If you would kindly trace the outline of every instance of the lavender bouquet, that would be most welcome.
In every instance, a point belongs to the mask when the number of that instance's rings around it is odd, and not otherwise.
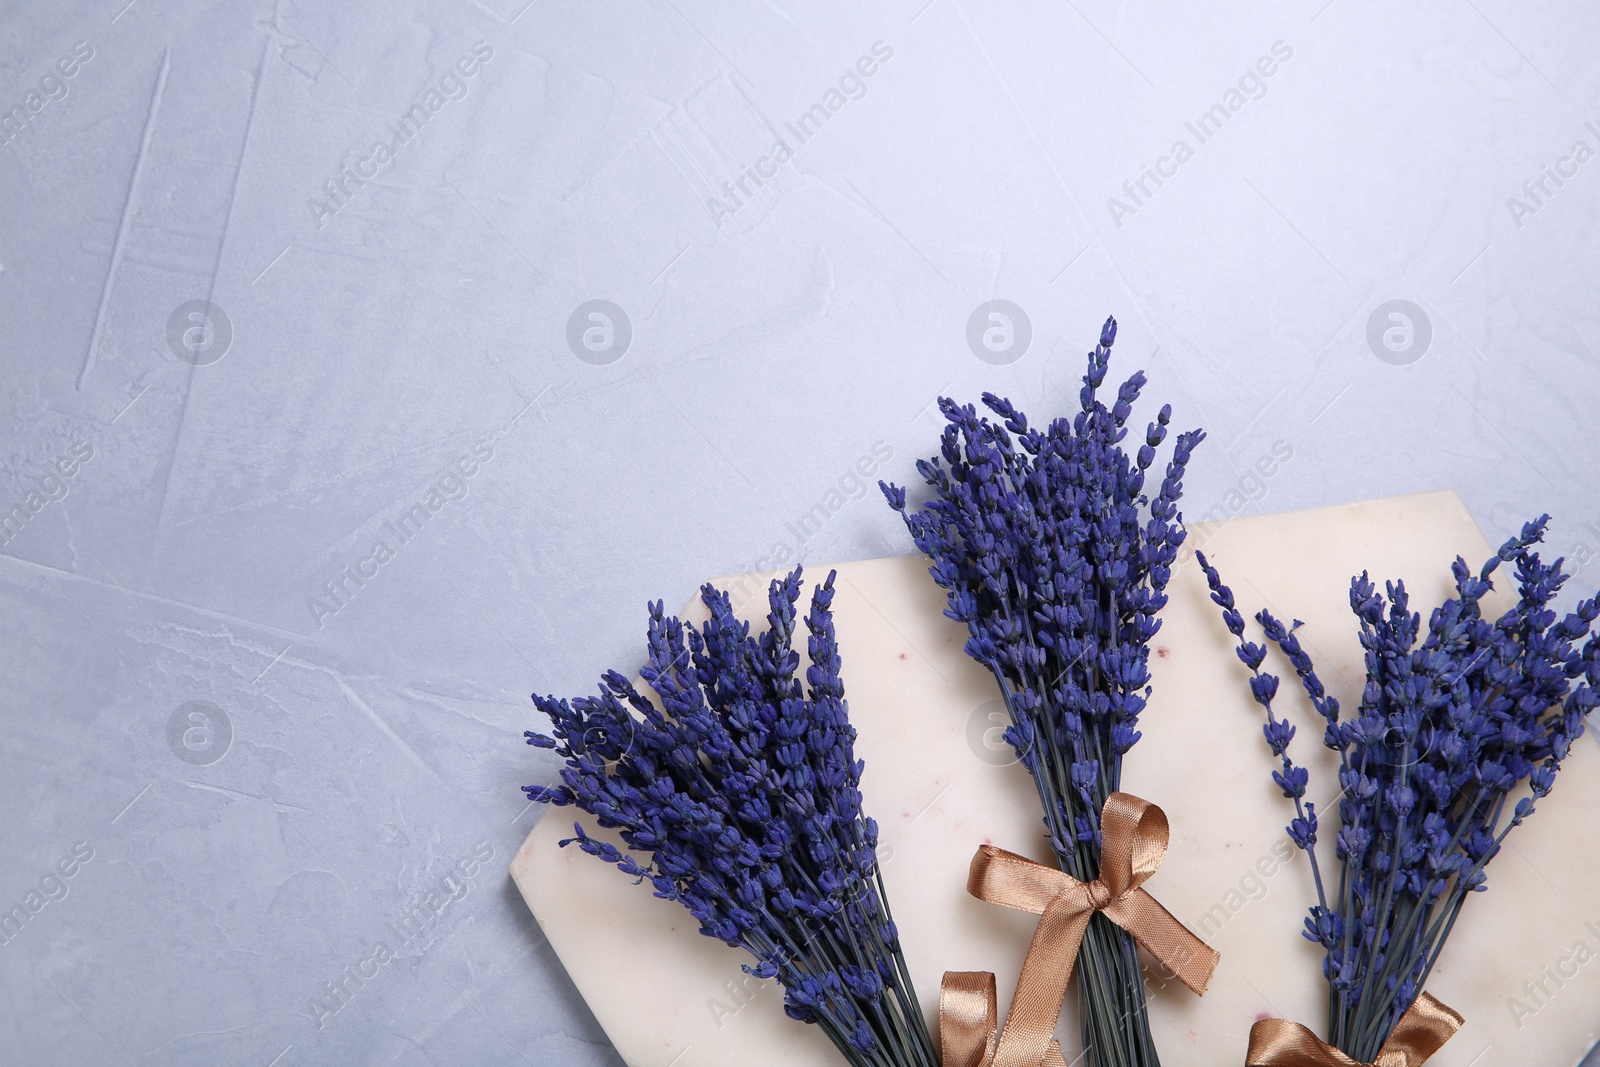
[[[1302,933],[1324,950],[1323,972],[1329,984],[1328,1042],[1359,1062],[1371,1062],[1425,985],[1469,894],[1486,889],[1486,868],[1508,836],[1549,792],[1574,739],[1580,737],[1600,683],[1600,639],[1590,635],[1600,604],[1589,598],[1561,618],[1549,606],[1566,579],[1560,558],[1547,566],[1532,547],[1543,540],[1548,515],[1528,524],[1474,575],[1460,557],[1452,564],[1456,595],[1432,612],[1425,634],[1400,581],[1378,594],[1365,572],[1351,583],[1350,598],[1365,652],[1366,682],[1358,710],[1348,716],[1326,691],[1294,631],[1263,609],[1255,615],[1268,640],[1284,654],[1325,725],[1323,742],[1339,754],[1339,824],[1333,852],[1340,865],[1336,884],[1323,878],[1317,859],[1318,812],[1305,798],[1309,775],[1287,752],[1296,728],[1272,712],[1280,678],[1261,670],[1268,649],[1247,639],[1234,596],[1202,553],[1197,556],[1243,663],[1251,670],[1251,695],[1266,710],[1265,738],[1280,767],[1272,777],[1296,809],[1287,834],[1310,859],[1317,895]],[[1519,600],[1495,620],[1484,617],[1482,602],[1501,563],[1514,563]]]
[[[707,584],[701,594],[711,618],[699,629],[663,614],[660,602],[650,605],[647,664],[639,673],[661,701],[659,710],[620,673],[608,672],[597,696],[569,700],[534,696],[535,705],[553,722],[553,737],[527,732],[528,744],[557,751],[565,760],[559,787],[524,786],[531,800],[577,806],[620,834],[625,851],[576,827],[571,843],[690,909],[704,934],[748,951],[757,960],[745,972],[782,983],[789,1017],[820,1026],[849,1063],[863,1067],[936,1067],[936,1056],[901,950],[877,862],[878,826],[863,813],[859,781],[865,764],[855,758],[831,610],[834,574],[813,592],[807,623],[809,663],[804,686],[795,678],[799,657],[791,648],[802,576],[799,569],[769,586],[769,629],[757,636],[733,614],[729,596]]]
[[[891,506],[901,512],[917,546],[934,560],[929,573],[947,592],[947,616],[968,625],[967,653],[994,674],[1012,721],[1004,734],[1037,787],[1050,843],[1061,869],[1085,883],[1099,876],[1100,814],[1108,796],[1119,790],[1122,757],[1140,737],[1136,723],[1149,695],[1148,644],[1159,628],[1171,567],[1185,536],[1177,509],[1186,464],[1203,431],[1180,433],[1156,496],[1146,495],[1145,482],[1172,415],[1165,405],[1132,456],[1122,446],[1131,409],[1146,382],[1142,371],[1123,384],[1109,408],[1099,398],[1116,332],[1115,319],[1108,319],[1083,377],[1080,413],[1035,430],[1010,402],[987,393],[982,398],[999,425],[943,397],[942,458],[917,463],[934,496],[918,511],[908,512],[905,489],[879,483]],[[1147,1067],[1156,1063],[1135,941],[1098,912],[1091,919],[1077,959],[1084,1044],[1091,1063],[1105,1067]]]

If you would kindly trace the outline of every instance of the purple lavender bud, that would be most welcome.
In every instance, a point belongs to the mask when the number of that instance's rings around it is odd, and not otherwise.
[[[1255,701],[1264,705],[1268,705],[1276,695],[1279,681],[1277,677],[1271,675],[1257,674],[1250,679],[1250,688]],[[1251,666],[1259,667],[1261,661],[1258,657]],[[1241,649],[1241,658],[1243,658],[1243,649]]]
[[[1291,767],[1284,771],[1274,771],[1271,776],[1286,798],[1299,798],[1304,796],[1308,779],[1308,771],[1302,767]],[[1314,820],[1306,824],[1314,833]]]
[[[1117,323],[1114,317],[1109,317],[1103,326],[1100,338],[1100,345],[1105,348],[1110,348],[1114,343],[1117,330]]]
[[[1283,755],[1295,733],[1295,727],[1284,720],[1273,720],[1264,725],[1263,732],[1273,753],[1279,756]]]

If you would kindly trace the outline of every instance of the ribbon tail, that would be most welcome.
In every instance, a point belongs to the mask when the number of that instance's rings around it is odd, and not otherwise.
[[[982,1067],[994,1039],[997,1023],[996,980],[992,973],[946,971],[942,979],[939,1003],[939,1030],[942,1067]]]
[[[1399,1020],[1380,1050],[1379,1062],[1402,1060],[1407,1067],[1418,1067],[1440,1049],[1463,1025],[1465,1018],[1424,991],[1416,999]]]
[[[1286,1019],[1266,1019],[1255,1022],[1250,1031],[1246,1063],[1246,1067],[1362,1067],[1355,1060],[1322,1042],[1312,1031],[1302,1025]]]
[[[1105,914],[1129,933],[1181,982],[1197,994],[1204,994],[1221,956],[1174,917],[1144,889],[1136,888],[1104,908]]]
[[[1067,992],[1077,953],[1094,908],[1077,894],[1064,891],[1045,907],[1025,957],[1003,1030],[1000,1035],[993,1062],[994,1067],[1038,1067],[1046,1055]]]

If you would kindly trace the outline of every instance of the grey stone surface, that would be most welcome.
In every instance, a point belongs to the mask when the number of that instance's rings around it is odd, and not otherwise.
[[[1144,366],[1179,421],[1212,432],[1191,475],[1190,518],[1279,510],[1443,486],[1459,488],[1492,539],[1547,509],[1584,585],[1600,581],[1596,247],[1600,82],[1592,47],[1600,17],[1584,4],[1432,3],[1400,9],[1364,0],[1154,10],[1110,3],[733,5],[434,0],[397,4],[10,1],[0,5],[0,509],[14,516],[0,547],[1,907],[24,909],[0,948],[0,1059],[9,1064],[618,1064],[511,887],[504,866],[532,822],[517,786],[553,775],[552,761],[521,746],[530,690],[582,691],[603,667],[637,664],[645,599],[680,605],[708,574],[906,551],[910,544],[869,483],[908,479],[937,434],[936,395],[1004,391],[1035,416],[1070,410],[1082,357],[1108,312],[1122,320],[1116,371]]]

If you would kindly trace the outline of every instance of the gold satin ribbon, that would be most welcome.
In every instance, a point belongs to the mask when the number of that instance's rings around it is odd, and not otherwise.
[[[1099,878],[1085,883],[1064,872],[988,845],[981,846],[972,860],[967,890],[978,899],[1041,915],[1026,956],[1003,1032],[998,1033],[994,975],[984,972],[947,972],[941,987],[940,1028],[944,1067],[1065,1067],[1058,1044],[1051,1039],[1088,921],[1097,910],[1129,933],[1196,994],[1204,992],[1220,956],[1166,911],[1141,885],[1160,867],[1168,848],[1169,830],[1165,815],[1158,806],[1123,792],[1108,797],[1101,814],[1102,848]]]
[[[1464,1023],[1462,1016],[1424,991],[1400,1018],[1372,1064],[1362,1065],[1341,1051],[1322,1042],[1306,1027],[1285,1019],[1261,1019],[1251,1027],[1246,1067],[1418,1067],[1431,1057]]]
[[[983,1067],[994,1062],[998,1034],[996,984],[995,976],[989,972],[945,972],[940,993],[941,1064],[945,1067]],[[1058,1042],[1051,1038],[1039,1066],[1044,1067],[1068,1067]]]

